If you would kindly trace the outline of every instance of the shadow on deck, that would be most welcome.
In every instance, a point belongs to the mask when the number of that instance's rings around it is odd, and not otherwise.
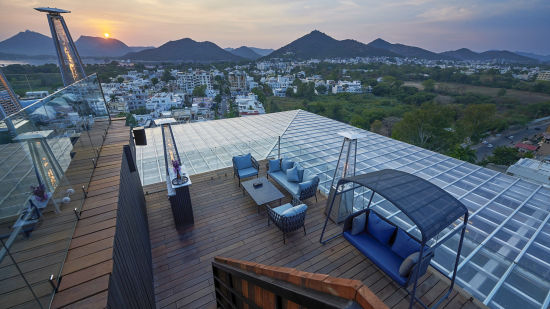
[[[319,244],[319,238],[325,218],[324,211],[326,199],[318,193],[319,201],[312,199],[305,201],[309,208],[306,219],[306,237],[301,229],[288,235],[285,246],[281,232],[272,224],[268,228],[265,208],[258,214],[257,207],[251,198],[242,191],[233,177],[231,168],[191,176],[193,183],[190,190],[195,221],[194,226],[178,232],[175,228],[164,182],[145,187],[152,252],[155,293],[157,308],[216,308],[211,262],[216,255],[276,266],[290,267],[309,272],[323,273],[331,276],[360,280],[390,308],[408,308],[409,300],[406,291],[396,284],[341,236],[324,245]],[[430,270],[420,281],[417,293],[426,304],[431,305],[448,290],[449,282],[434,270]],[[453,292],[439,308],[476,308],[484,306],[456,286]],[[329,222],[326,235],[341,233],[341,226]],[[290,195],[280,188],[286,196],[282,203],[290,202]],[[261,165],[260,175],[265,175],[265,165]]]

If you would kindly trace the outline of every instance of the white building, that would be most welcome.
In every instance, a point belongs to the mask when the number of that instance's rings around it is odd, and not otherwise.
[[[550,81],[550,71],[543,71],[539,73],[538,72],[537,79],[537,80],[548,81]]]
[[[363,92],[360,81],[351,81],[353,82],[347,81],[337,81],[339,82],[332,86],[332,92],[333,94],[342,93],[361,93]]]
[[[239,115],[242,116],[252,115],[265,114],[265,110],[262,103],[258,101],[258,96],[252,93],[247,94],[249,95],[237,95],[235,101],[238,106]]]
[[[512,175],[539,183],[545,186],[550,187],[550,163],[527,158],[521,158],[514,164],[510,166],[507,170],[508,174]]]
[[[146,102],[146,107],[148,110],[152,110],[160,112],[169,110],[172,108],[182,108],[184,100],[183,96],[175,94],[162,92],[156,94],[150,98]]]
[[[287,88],[291,86],[294,78],[292,77],[286,76],[282,76],[278,75],[277,78],[273,77],[266,79],[266,84],[272,89],[274,97],[275,96],[284,97],[286,93]]]
[[[248,86],[247,81],[248,77],[247,72],[235,70],[237,71],[230,72],[228,75],[228,80],[230,84],[230,90],[233,92],[237,92],[248,91]]]
[[[206,85],[206,91],[212,93],[213,89],[212,84],[212,77],[210,73],[202,70],[197,70],[195,71],[190,71],[186,73],[182,72],[177,72],[177,85],[184,93],[191,94],[196,87]]]

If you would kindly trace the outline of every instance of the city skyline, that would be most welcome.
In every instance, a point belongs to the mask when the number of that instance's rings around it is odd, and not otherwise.
[[[381,3],[370,1],[281,1],[274,3],[263,1],[244,1],[238,4],[218,1],[191,1],[184,3],[169,0],[107,1],[82,2],[58,1],[54,2],[32,1],[19,3],[0,0],[0,8],[13,12],[0,21],[0,41],[27,29],[49,35],[49,28],[42,15],[34,11],[33,7],[46,6],[63,8],[72,11],[65,17],[73,36],[88,35],[100,37],[107,33],[131,46],[159,46],[168,41],[189,37],[197,41],[211,41],[222,47],[238,47],[242,45],[277,49],[315,29],[322,31],[338,39],[353,39],[367,43],[379,37],[391,42],[417,46],[438,52],[466,47],[475,51],[496,50],[526,51],[541,54],[550,54],[550,42],[544,40],[545,30],[550,28],[550,4],[540,0],[524,1],[462,1],[404,0]]]

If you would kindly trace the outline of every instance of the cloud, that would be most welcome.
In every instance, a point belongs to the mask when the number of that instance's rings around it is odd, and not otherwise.
[[[417,15],[422,21],[427,22],[443,22],[454,21],[467,20],[472,18],[475,16],[474,12],[468,9],[461,7],[456,7],[452,6],[454,7],[434,8],[430,9]]]

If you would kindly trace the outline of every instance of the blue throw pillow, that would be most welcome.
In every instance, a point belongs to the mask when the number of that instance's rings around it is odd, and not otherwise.
[[[287,169],[292,168],[294,164],[294,162],[287,159],[283,159],[281,162],[281,170],[286,173]]]
[[[303,180],[304,172],[304,168],[298,163],[297,162],[294,166],[296,169],[297,167],[298,173],[298,182],[302,182]]]
[[[352,235],[356,235],[364,231],[365,230],[366,218],[366,213],[364,213],[360,215],[353,218],[352,225],[351,233]]]
[[[405,259],[410,255],[415,252],[420,251],[420,244],[400,229],[398,229],[395,240],[391,248],[394,253]]]
[[[296,166],[294,167],[289,169],[288,168],[286,172],[287,178],[287,180],[291,182],[298,182],[299,180],[298,170]]]
[[[311,180],[307,180],[309,181],[305,181],[298,184],[299,190],[298,192],[301,192],[306,189],[312,186],[313,185],[313,181]]]
[[[276,172],[281,170],[281,166],[279,158],[274,160],[269,160],[269,172]]]
[[[367,228],[368,232],[376,239],[383,244],[387,245],[396,228],[389,223],[383,220],[375,213],[371,211],[368,217],[368,221]]]
[[[301,205],[298,205],[288,209],[282,213],[282,216],[285,217],[289,217],[294,216],[301,213],[306,211],[307,209],[307,205],[303,204],[299,204]]]
[[[251,155],[249,152],[248,154],[234,157],[236,167],[239,170],[247,168],[252,167]]]

